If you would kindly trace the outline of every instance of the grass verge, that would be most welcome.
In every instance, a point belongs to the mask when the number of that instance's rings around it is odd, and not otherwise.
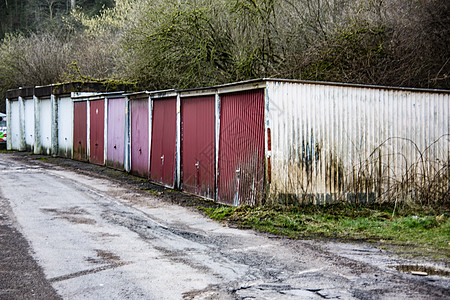
[[[243,228],[250,228],[292,238],[332,238],[347,241],[365,241],[375,243],[380,247],[391,248],[397,252],[414,256],[425,256],[437,259],[448,259],[450,255],[450,216],[449,211],[413,211],[409,210],[397,211],[393,217],[394,206],[379,206],[341,205],[294,207],[271,206],[255,207],[244,206],[240,207],[233,207],[223,206],[216,208],[200,208],[212,219],[234,224]]]

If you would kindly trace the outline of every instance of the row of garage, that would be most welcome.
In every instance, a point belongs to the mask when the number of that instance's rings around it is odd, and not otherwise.
[[[408,89],[271,79],[261,79],[206,88],[129,93],[123,90],[110,91],[100,84],[73,83],[11,90],[7,92],[8,149],[59,156],[120,169],[164,185],[231,205],[257,204],[269,194],[273,198],[306,199],[319,204],[344,199],[368,201],[386,189],[386,181],[400,175],[408,167],[403,161],[415,161],[419,155],[407,141],[412,141],[432,161],[448,161],[450,154],[449,91]]]
[[[262,192],[264,176],[264,92],[260,89],[255,90],[220,94],[220,121],[216,112],[217,101],[215,92],[185,95],[175,92],[149,93],[139,93],[121,97],[104,95],[103,100],[96,97],[87,98],[74,98],[74,118],[75,122],[73,155],[74,159],[84,160],[126,170],[137,176],[144,177],[167,186],[179,188],[185,191],[222,202],[236,205],[242,202],[255,201],[247,188],[239,186],[241,169],[251,155],[260,155],[255,160],[255,166],[259,170],[245,171],[255,179],[254,191]]]
[[[260,88],[247,90],[231,89],[219,94],[216,89],[180,92],[176,91],[127,93],[123,91],[101,92],[101,86],[94,91],[78,86],[76,92],[66,88],[64,93],[56,94],[52,87],[39,87],[16,90],[17,98],[10,92],[7,106],[9,110],[11,138],[8,148],[12,150],[28,150],[38,154],[55,155],[120,169],[164,185],[225,203],[237,205],[244,202],[255,201],[256,191],[262,194],[264,178],[264,90]],[[251,190],[242,185],[241,172],[253,179]],[[251,156],[254,161],[253,169],[241,170]]]

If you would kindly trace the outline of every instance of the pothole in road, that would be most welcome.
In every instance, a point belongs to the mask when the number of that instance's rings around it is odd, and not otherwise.
[[[92,219],[81,217],[66,216],[62,216],[61,219],[64,219],[72,223],[81,224],[86,224],[91,225],[96,224],[96,221]]]
[[[113,253],[108,251],[97,249],[95,249],[96,254],[97,254],[95,258],[93,257],[89,257],[85,260],[93,264],[102,264],[106,263],[111,264],[116,264],[121,262],[121,258]]]
[[[95,251],[97,252],[97,256],[109,262],[117,262],[121,260],[120,257],[108,251],[96,249]]]
[[[417,265],[398,265],[394,266],[389,266],[389,267],[397,270],[402,272],[409,273],[413,275],[422,276],[429,276],[434,275],[444,277],[450,277],[450,271],[437,268],[429,266]]]
[[[41,208],[41,211],[55,214],[60,215],[84,215],[89,214],[87,211],[77,206],[73,206],[75,207],[63,208],[65,209],[49,208]]]
[[[71,207],[63,209],[49,208],[41,208],[41,211],[47,213],[53,214],[53,215],[57,216],[57,218],[66,220],[72,223],[81,224],[86,224],[91,225],[96,224],[96,221],[92,219],[82,216],[85,215],[89,215],[89,214],[86,210],[82,209],[77,206],[73,207]]]

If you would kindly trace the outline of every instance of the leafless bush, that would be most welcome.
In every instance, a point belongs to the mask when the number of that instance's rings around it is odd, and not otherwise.
[[[412,155],[407,155],[400,153],[391,154],[394,165],[391,166],[385,165],[384,168],[390,170],[382,175],[380,184],[383,185],[378,201],[383,202],[389,201],[398,204],[414,207],[417,206],[435,208],[450,202],[450,164],[448,147],[450,135],[445,134],[422,150],[418,147],[416,143],[410,139],[404,138],[391,138],[385,141],[380,147],[384,144],[392,140],[400,141],[410,145],[413,151]],[[397,168],[394,167],[396,162]]]
[[[288,59],[293,67],[284,69],[292,76],[306,79],[336,81],[393,86],[403,86],[441,88],[448,88],[450,84],[450,19],[450,5],[448,1],[436,0],[400,1],[377,1],[353,1],[353,9],[349,9],[339,18],[338,14],[333,15],[340,20],[339,25],[326,31],[326,39],[317,41],[298,54],[293,53]]]
[[[27,38],[21,35],[17,36],[10,36],[2,42],[1,49],[0,76],[2,80],[10,85],[15,85],[15,87],[27,85],[42,85],[57,82],[65,72],[69,63],[70,51],[69,45],[63,42],[50,33],[45,33],[41,34],[33,34]]]
[[[387,139],[373,150],[369,156],[355,156],[351,165],[343,165],[338,158],[326,153],[327,159],[321,154],[320,165],[326,160],[325,167],[309,167],[314,161],[308,161],[300,151],[296,151],[297,155],[289,155],[289,162],[283,163],[285,169],[276,169],[281,174],[276,174],[270,192],[267,197],[266,203],[297,206],[314,203],[318,204],[331,203],[391,203],[397,207],[422,208],[437,209],[450,204],[450,134],[445,134],[422,149],[412,140],[407,138],[393,137]]]
[[[60,40],[54,35],[50,33],[45,33],[41,34],[33,34],[28,37],[21,35],[11,35],[6,37],[0,44],[0,97],[4,100],[6,90],[23,86],[30,86],[50,84],[60,81],[66,72],[70,61],[70,45]],[[2,111],[5,111],[4,101],[1,101],[2,105]]]
[[[116,69],[115,59],[118,55],[118,38],[111,34],[105,34],[96,38],[85,35],[80,35],[72,40],[72,54],[70,58],[71,63],[76,63],[78,68],[77,71],[84,76],[86,76],[97,79],[101,79],[110,78],[114,76]],[[68,75],[76,76],[79,75],[69,71]]]

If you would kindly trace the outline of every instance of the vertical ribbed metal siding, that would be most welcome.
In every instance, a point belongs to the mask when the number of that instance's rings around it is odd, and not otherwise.
[[[194,193],[214,200],[215,188],[215,95],[210,96],[181,98],[181,157],[182,179],[182,189],[191,193]]]
[[[148,98],[146,97],[141,99],[135,99],[130,101],[130,105],[131,119],[130,123],[131,133],[131,173],[143,177],[148,177],[149,167],[149,115]]]
[[[393,177],[401,173],[407,163],[417,161],[419,154],[414,145],[430,159],[438,158],[449,160],[449,94],[376,88],[277,82],[269,82],[267,91],[269,100],[269,124],[272,136],[272,193],[298,197],[309,195],[309,199],[319,203],[344,198],[350,200],[361,195],[369,200],[381,189],[381,178]],[[438,140],[438,142],[425,152],[424,150]]]
[[[83,161],[87,161],[87,101],[82,101],[78,102],[74,102],[74,123],[73,144],[73,159]]]
[[[105,100],[99,100],[89,101],[90,107],[90,133],[89,137],[90,143],[90,161],[91,163],[103,165],[104,163],[104,112]]]
[[[218,201],[235,205],[246,204],[254,204],[263,197],[264,177],[264,89],[257,89],[248,91],[220,95],[221,106],[220,119],[219,149],[218,176]]]
[[[107,155],[106,164],[111,167],[122,169],[124,168],[125,150],[125,115],[126,117],[125,108],[125,98],[116,98],[114,99],[108,99],[107,142]]]
[[[173,187],[174,185],[176,151],[177,133],[176,124],[177,112],[177,97],[170,97],[163,99],[153,100],[152,125],[151,150],[150,179],[157,182]]]

